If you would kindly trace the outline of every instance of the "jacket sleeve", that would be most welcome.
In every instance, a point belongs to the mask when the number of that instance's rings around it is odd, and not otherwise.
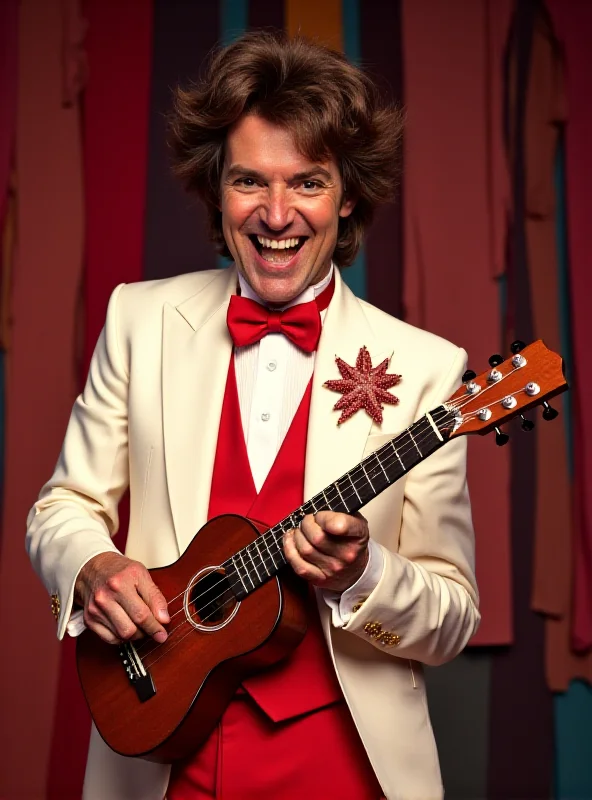
[[[478,595],[474,572],[475,544],[466,477],[466,437],[461,436],[450,441],[409,472],[406,481],[397,553],[382,546],[384,564],[380,580],[369,596],[357,605],[343,629],[361,637],[378,648],[394,655],[433,665],[443,664],[461,652],[479,625]],[[459,349],[448,372],[422,412],[428,411],[444,402],[459,385],[466,365],[466,352]],[[393,541],[398,539],[393,530]]]
[[[127,418],[128,372],[118,338],[118,312],[123,283],[114,290],[109,303],[105,325],[93,355],[85,388],[74,404],[61,452],[53,476],[43,488],[28,517],[27,523],[26,546],[34,568],[48,590],[54,597],[54,608],[59,606],[58,623],[58,638],[62,638],[72,611],[74,587],[79,570],[94,556],[103,552],[119,552],[111,540],[118,528],[118,503],[129,483],[128,462],[128,427]]]

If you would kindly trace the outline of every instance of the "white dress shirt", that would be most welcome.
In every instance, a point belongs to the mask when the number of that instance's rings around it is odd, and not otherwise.
[[[296,346],[289,338],[278,332],[268,334],[256,343],[235,349],[235,366],[241,417],[249,461],[255,486],[259,492],[274,462],[314,371],[315,352],[307,353]],[[368,596],[379,582],[384,564],[381,548],[370,539],[368,563],[364,572],[355,584],[342,593],[323,590],[321,594],[332,611],[332,622],[338,628],[346,624],[356,603]],[[311,286],[284,307],[286,308],[314,300],[329,284],[333,277],[333,264],[328,275],[318,284]],[[239,272],[241,296],[264,304]],[[321,312],[321,323],[326,315],[326,310]]]

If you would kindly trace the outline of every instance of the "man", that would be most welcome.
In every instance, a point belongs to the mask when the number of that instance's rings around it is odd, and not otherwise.
[[[443,340],[398,321],[351,295],[338,271],[352,261],[375,207],[387,198],[394,182],[401,123],[399,112],[382,103],[369,79],[338,55],[308,42],[252,33],[217,54],[200,84],[178,93],[171,134],[177,173],[207,203],[214,240],[235,263],[229,269],[116,288],[83,393],[76,401],[57,468],[29,516],[28,547],[34,565],[59,607],[58,636],[88,627],[109,643],[146,635],[161,643],[167,638],[167,602],[145,569],[174,562],[209,516],[235,511],[273,524],[450,395],[461,381],[466,353]],[[478,625],[473,536],[465,475],[465,445],[461,438],[445,446],[355,514],[324,511],[309,516],[283,540],[287,562],[315,591],[317,603],[309,607],[309,632],[289,659],[244,682],[211,738],[189,759],[170,768],[115,755],[93,731],[85,785],[86,798],[253,798],[433,798],[442,794],[437,756],[427,710],[421,663],[440,664],[461,651]],[[368,357],[374,366],[390,358],[389,374],[400,374],[396,398],[383,398],[382,411],[348,398],[341,418],[331,380],[340,379],[335,356],[351,366]],[[118,501],[129,484],[132,508],[125,557],[113,546]],[[237,483],[233,495],[223,497],[220,488],[227,473]],[[243,431],[232,437],[232,418]]]

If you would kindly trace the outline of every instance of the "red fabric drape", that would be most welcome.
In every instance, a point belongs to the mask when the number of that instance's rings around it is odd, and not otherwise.
[[[11,287],[11,344],[7,370],[6,470],[2,527],[4,532],[0,562],[0,619],[12,652],[19,656],[1,659],[0,702],[3,723],[0,730],[3,767],[0,797],[44,797],[59,665],[59,653],[47,593],[32,572],[22,543],[26,516],[40,488],[52,473],[76,390],[75,357],[76,312],[82,269],[83,217],[81,145],[78,95],[74,94],[68,107],[63,105],[63,66],[64,20],[61,0],[21,0],[19,4],[18,57],[18,100],[16,146],[16,173],[18,181],[16,200],[17,240]]]
[[[589,347],[592,336],[592,317],[589,310],[589,298],[592,294],[592,277],[589,264],[592,245],[592,230],[590,226],[590,178],[592,174],[592,108],[588,100],[592,91],[592,64],[590,60],[590,43],[592,35],[592,4],[584,2],[565,3],[560,0],[549,0],[548,5],[555,25],[556,33],[563,46],[566,69],[567,120],[565,129],[567,226],[574,370],[572,390],[574,414],[574,440],[576,512],[575,517],[574,558],[575,580],[572,641],[575,648],[583,652],[592,648],[592,494],[589,489],[592,476],[592,421],[585,411],[592,392],[592,358]]]
[[[92,352],[104,321],[109,296],[117,283],[141,280],[142,274],[148,133],[148,115],[151,72],[153,7],[149,0],[123,4],[115,0],[87,0],[85,10],[88,23],[87,46],[89,76],[84,103],[84,156],[86,224],[86,260],[84,310],[86,324],[83,346],[83,369],[78,381],[84,381]],[[47,790],[49,798],[80,797],[88,743],[90,719],[78,684],[74,658],[75,642],[66,638],[63,645],[56,717],[53,729],[53,744]],[[124,507],[120,512],[120,532],[116,541],[121,549],[124,545],[127,515]]]
[[[485,0],[467,3],[462,0],[406,0],[402,3],[404,92],[407,118],[405,146],[404,219],[404,293],[405,319],[461,345],[468,351],[471,368],[479,373],[487,367],[487,358],[501,347],[501,313],[496,278],[503,269],[504,227],[507,200],[502,137],[502,56],[511,6],[507,0],[490,4]],[[471,437],[469,445],[468,476],[477,542],[477,576],[481,598],[482,623],[471,644],[504,644],[512,641],[512,630],[509,531],[509,453],[495,448],[490,438]]]

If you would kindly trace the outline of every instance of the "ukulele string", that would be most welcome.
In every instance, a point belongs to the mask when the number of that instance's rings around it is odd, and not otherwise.
[[[377,457],[377,464],[369,468],[369,474],[360,477],[359,486],[363,480],[368,480],[372,486],[372,477],[376,477],[380,475],[380,471],[377,469],[377,465],[381,471],[383,466],[389,466],[389,460],[392,464],[395,459],[408,453],[413,451],[415,444],[413,446],[409,445],[406,450],[398,451],[394,450],[395,455],[382,462]],[[444,407],[444,409],[436,419],[439,419],[450,412],[450,408],[459,409],[474,401],[475,395],[457,398],[456,400],[446,404],[449,408]],[[272,577],[265,563],[272,562],[274,569],[277,569],[266,538],[270,529],[259,537],[265,544],[270,556],[262,555],[258,547],[257,549],[262,565],[268,573],[268,577]],[[242,582],[244,587],[244,583],[239,572],[239,579],[232,584],[227,576],[221,577],[219,581],[211,586],[195,598],[194,603],[201,597],[211,590],[225,581],[230,585],[231,590]],[[484,388],[479,394],[482,394],[494,386],[498,384],[504,379],[517,370],[520,367],[515,367],[510,372],[503,376],[501,380]],[[350,480],[352,484],[353,492],[350,490],[346,497],[342,498],[344,502],[354,497],[354,494],[359,496],[356,490],[356,482],[352,481],[350,476]],[[189,624],[189,620],[185,619],[178,625],[170,631],[167,640],[167,643],[174,633],[185,624]],[[424,429],[419,431],[418,439],[420,443],[425,440],[426,436],[420,434],[430,433],[429,427],[424,427]],[[257,570],[257,567],[250,553],[247,551],[249,557],[252,565],[259,580],[261,580]],[[465,416],[465,421],[475,417],[478,412],[476,411]],[[185,590],[169,601],[170,604],[185,594]],[[184,607],[181,607],[178,611],[171,615],[171,619],[184,611]],[[202,609],[197,609],[195,613],[190,615],[190,619],[199,615]],[[212,603],[224,596],[223,592],[211,600]],[[152,653],[157,649],[165,644],[165,642],[156,646],[148,652]],[[138,650],[143,649],[154,641],[152,640],[145,643],[144,648],[138,648]],[[521,389],[511,394],[513,396],[520,393],[524,389]],[[220,607],[222,608],[234,599],[227,601]],[[494,401],[490,406],[481,406],[484,407],[489,407],[498,401]],[[253,589],[255,589],[254,581],[250,580],[253,585]],[[273,536],[273,541],[277,546],[277,542]],[[215,609],[212,613],[216,613],[220,609]],[[210,615],[201,621],[207,621]],[[383,447],[388,447],[390,442],[384,445]],[[250,574],[247,573],[250,579]],[[257,539],[255,542],[260,541]]]
[[[357,483],[361,485],[362,479],[372,485],[371,481],[372,477],[378,477],[382,471],[382,466],[388,466],[401,456],[404,456],[415,449],[415,443],[402,450],[398,451],[398,456],[397,451],[393,450],[393,455],[389,454],[388,458],[381,462],[378,458],[376,465],[369,467],[368,474],[363,476]],[[185,625],[190,624],[189,620],[195,617],[199,617],[200,613],[203,609],[197,609],[194,614],[190,614],[189,619],[186,618],[171,630],[167,639],[164,643],[159,643],[148,652],[147,655],[154,653],[159,648],[164,646],[170,641],[173,634]],[[271,529],[270,529],[260,536],[260,540],[264,540],[269,556],[263,555],[258,551],[262,563],[268,573],[268,577],[272,577],[267,568],[265,563],[271,563],[275,569],[277,569],[272,555],[271,554],[266,537]],[[239,579],[232,583],[227,576],[223,576],[217,583],[212,584],[207,590],[203,592],[194,599],[194,603],[214,588],[219,585],[225,582],[229,585],[231,590],[240,584],[242,581],[239,574]],[[420,444],[427,439],[427,434],[434,432],[429,422],[416,435],[416,441],[420,443]],[[348,493],[344,490],[342,499],[345,504],[346,500],[353,499],[356,495],[359,496],[355,490],[356,483],[352,481],[352,490]],[[234,596],[219,607],[214,609],[206,618],[202,619],[203,623],[211,616],[230,602],[234,602],[235,598]],[[226,589],[211,600],[208,604],[213,603],[222,598],[228,589]],[[144,649],[151,644],[154,640],[148,640],[143,647],[138,647],[137,651]],[[186,593],[187,589],[180,593],[169,602],[171,603]],[[171,614],[171,619],[181,613],[185,609],[183,607],[172,615]],[[251,557],[252,565],[260,581],[260,579],[256,565]],[[384,445],[383,447],[388,447],[390,442]],[[445,416],[446,411],[439,416]],[[253,590],[255,587],[253,581],[251,581],[253,584]],[[274,536],[273,541],[277,544]],[[170,646],[169,651],[174,649]],[[334,500],[338,499],[337,495],[334,499]],[[370,454],[369,458],[374,454]],[[157,662],[152,662],[153,664]],[[322,510],[326,509],[318,509]]]

